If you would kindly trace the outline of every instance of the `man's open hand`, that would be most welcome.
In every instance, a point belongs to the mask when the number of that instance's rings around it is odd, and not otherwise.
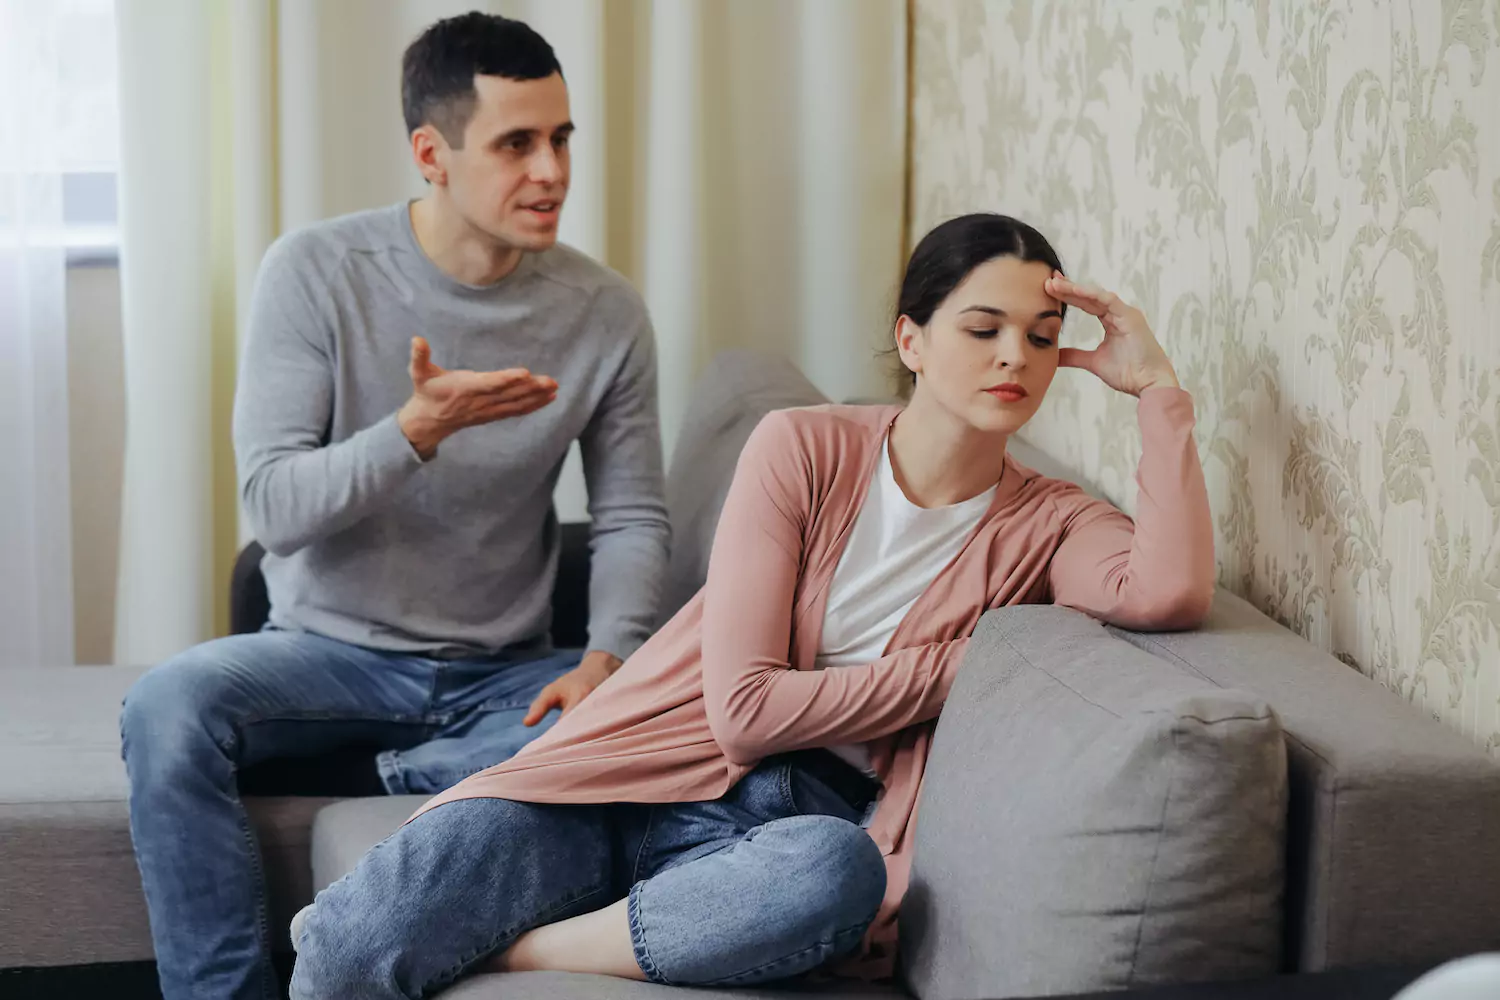
[[[423,337],[412,339],[409,369],[414,393],[397,414],[399,427],[424,460],[433,457],[441,441],[460,430],[534,412],[555,400],[558,386],[552,378],[533,374],[525,369],[509,369],[491,372],[443,369],[432,362],[430,347]]]

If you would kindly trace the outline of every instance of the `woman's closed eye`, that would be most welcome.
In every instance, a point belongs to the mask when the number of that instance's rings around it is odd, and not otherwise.
[[[1027,335],[1029,340],[1035,347],[1043,349],[1055,347],[1055,339],[1040,333],[1033,332]],[[992,339],[998,335],[998,329],[993,327],[985,328],[970,328],[967,332],[975,338],[983,340]]]

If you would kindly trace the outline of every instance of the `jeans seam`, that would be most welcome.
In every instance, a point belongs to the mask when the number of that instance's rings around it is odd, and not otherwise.
[[[310,712],[283,711],[247,717],[235,721],[238,727],[263,724],[269,722],[332,721],[344,721],[422,725],[438,725],[437,717],[429,714],[380,714],[357,712],[314,711]]]
[[[267,958],[272,952],[265,886],[265,873],[258,846],[249,820],[248,813],[238,792],[234,790],[233,794],[238,814],[237,818],[252,868],[252,889],[258,936],[262,950],[260,975],[262,996],[267,1000],[275,1000],[278,989],[272,982],[267,982]],[[231,789],[235,787],[238,769],[230,758]]]
[[[605,891],[607,884],[597,884],[584,891],[568,896],[541,908],[541,912],[529,921],[514,923],[492,937],[487,945],[471,952],[454,964],[425,983],[418,992],[418,996],[426,996],[434,986],[446,985],[454,980],[467,968],[479,960],[497,951],[508,938],[518,937],[526,930],[552,923],[551,918],[581,900]]]
[[[632,884],[641,879],[640,872],[642,861],[647,855],[648,846],[651,842],[655,830],[657,811],[657,807],[653,805],[648,807],[646,826],[641,843],[638,848],[630,875]]]
[[[518,709],[529,708],[535,699],[501,699],[497,698],[487,700],[470,709],[470,713],[483,713],[501,711],[513,711]]]

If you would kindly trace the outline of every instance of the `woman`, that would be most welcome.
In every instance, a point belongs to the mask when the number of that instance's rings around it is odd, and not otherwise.
[[[291,989],[295,997],[419,997],[479,967],[592,972],[672,984],[741,985],[796,976],[858,951],[853,970],[873,977],[891,972],[896,908],[906,887],[912,820],[933,727],[980,615],[999,605],[1053,601],[1135,630],[1194,627],[1208,611],[1214,573],[1210,511],[1192,437],[1192,405],[1141,313],[1111,294],[1071,283],[1040,233],[1006,216],[970,215],[938,226],[915,249],[902,285],[894,341],[914,384],[906,407],[827,406],[771,413],[747,442],[722,512],[704,590],[590,698],[512,760],[471,777],[438,797],[317,900],[294,935],[300,954]],[[1006,456],[1006,440],[1035,413],[1059,365],[1087,369],[1117,390],[1137,396],[1144,443],[1137,524],[1071,485],[1042,477]],[[1100,318],[1106,339],[1093,351],[1057,347],[1064,311],[1071,304]]]

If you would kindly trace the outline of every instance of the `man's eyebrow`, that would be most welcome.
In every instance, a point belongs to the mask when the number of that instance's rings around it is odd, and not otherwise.
[[[504,144],[519,139],[528,139],[533,137],[538,133],[538,129],[524,128],[517,128],[501,134],[497,136],[492,140],[492,144]]]
[[[535,128],[517,128],[501,134],[492,140],[492,144],[501,145],[519,139],[531,139],[539,135],[543,130]],[[576,125],[571,121],[567,121],[558,126],[553,130],[554,134],[570,135],[576,131]]]

